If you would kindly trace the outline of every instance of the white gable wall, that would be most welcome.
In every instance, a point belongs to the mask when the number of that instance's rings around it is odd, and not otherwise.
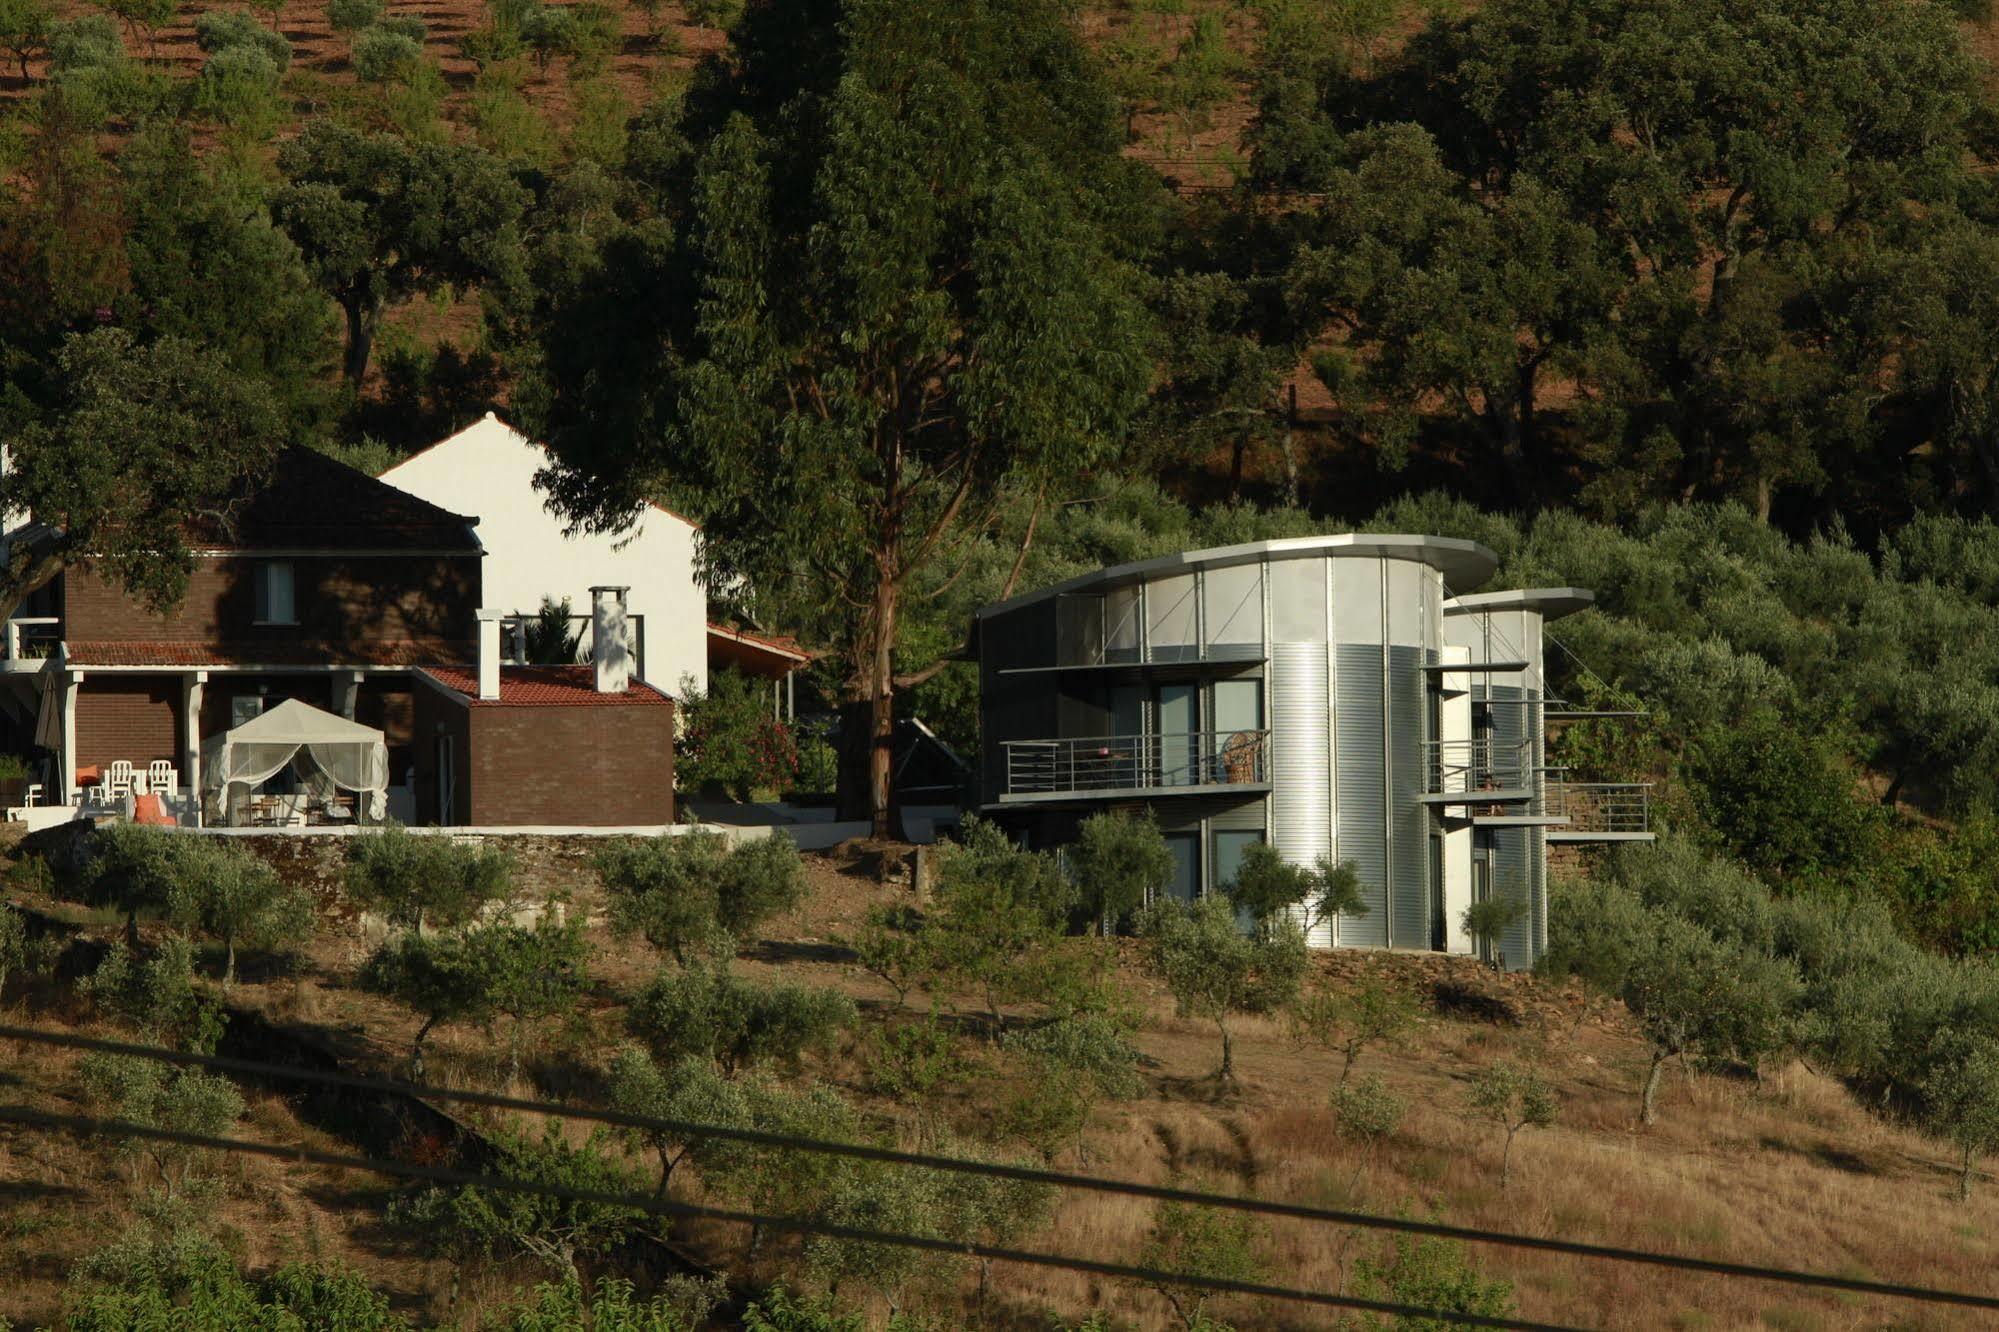
[[[454,512],[478,517],[477,533],[486,550],[482,574],[484,607],[532,615],[545,597],[570,600],[572,614],[589,617],[592,585],[629,585],[628,612],[643,616],[647,681],[677,696],[684,676],[692,676],[698,688],[706,690],[707,597],[694,576],[696,527],[658,508],[646,507],[636,528],[620,534],[564,534],[564,521],[549,510],[533,476],[548,462],[546,451],[491,414],[382,474],[383,481]]]

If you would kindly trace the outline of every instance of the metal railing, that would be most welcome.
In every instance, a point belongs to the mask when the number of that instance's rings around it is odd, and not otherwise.
[[[1229,731],[1014,741],[1004,742],[1007,795],[1253,784],[1269,781],[1268,730]]]
[[[501,650],[503,663],[511,664],[528,664],[528,634],[539,621],[538,614],[517,613],[501,617]],[[627,643],[632,657],[633,673],[636,678],[647,681],[644,614],[634,613],[626,616]],[[591,614],[568,615],[566,633],[575,636],[577,644],[574,662],[585,664],[591,661],[590,650],[594,618]],[[669,689],[677,687],[678,681],[660,682]]]
[[[1537,773],[1536,757],[1532,745],[1519,741],[1500,743],[1488,738],[1424,742],[1426,770],[1426,792],[1433,795],[1460,794],[1474,795],[1489,791],[1531,790]]]
[[[1649,833],[1649,783],[1586,783],[1550,780],[1546,786],[1547,813],[1568,820],[1558,828],[1561,833]]]

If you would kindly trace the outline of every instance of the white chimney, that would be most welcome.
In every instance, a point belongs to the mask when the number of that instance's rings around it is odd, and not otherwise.
[[[478,697],[482,700],[497,700],[500,696],[501,655],[500,650],[500,631],[503,611],[482,608],[476,611],[478,635]]]
[[[590,589],[593,603],[592,656],[596,691],[602,693],[621,693],[626,691],[632,671],[632,662],[629,644],[625,586],[595,586]]]

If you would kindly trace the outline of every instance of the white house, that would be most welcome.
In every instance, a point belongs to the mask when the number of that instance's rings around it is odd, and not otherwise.
[[[706,593],[695,575],[697,525],[658,505],[647,505],[633,528],[618,534],[569,534],[534,479],[549,460],[545,449],[490,413],[485,417],[386,471],[381,480],[453,512],[479,514],[478,534],[484,545],[483,605],[510,613],[534,614],[545,599],[568,600],[586,639],[591,587],[627,586],[627,614],[637,621],[636,639],[647,681],[676,694],[688,676],[705,692],[710,648]]]

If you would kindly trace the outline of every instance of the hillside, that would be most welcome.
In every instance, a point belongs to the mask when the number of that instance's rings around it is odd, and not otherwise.
[[[1213,1027],[1180,1019],[1126,944],[1114,984],[1136,1004],[1143,1087],[1131,1100],[1101,1105],[1082,1141],[1055,1158],[1062,1168],[1581,1240],[1961,1289],[1980,1289],[1999,1250],[1999,1191],[1982,1182],[1968,1206],[1951,1204],[1952,1167],[1937,1145],[1870,1114],[1839,1084],[1792,1060],[1758,1078],[1673,1071],[1652,1130],[1634,1124],[1646,1048],[1621,1015],[1571,988],[1486,972],[1465,960],[1353,954],[1314,958],[1317,981],[1344,990],[1372,979],[1420,999],[1420,1025],[1361,1057],[1357,1076],[1375,1073],[1409,1105],[1398,1129],[1372,1149],[1342,1138],[1328,1109],[1339,1056],[1298,1047],[1275,1017],[1240,1022],[1237,1089],[1216,1087]],[[380,1220],[394,1182],[248,1159],[221,1164],[212,1218],[227,1249],[251,1271],[301,1259],[354,1267],[407,1314],[463,1325],[539,1275],[532,1263],[472,1263],[463,1281]],[[912,1104],[873,1091],[867,1031],[910,1023],[929,1003],[919,991],[901,1008],[882,984],[859,973],[837,940],[858,931],[869,905],[910,901],[907,887],[877,883],[857,861],[810,858],[808,898],[741,951],[736,970],[746,978],[830,987],[855,997],[864,1020],[802,1071],[836,1089],[876,1124],[911,1126],[920,1110],[974,1137],[990,1133],[994,1108],[1024,1089],[970,1026],[951,1043],[962,1069]],[[1613,1328],[1976,1327],[1975,1315],[1503,1250],[1471,1255],[1483,1275],[1511,1282],[1522,1317]],[[121,1229],[150,1166],[43,1134],[0,1130],[0,1188],[8,1196],[0,1313],[33,1325],[52,1317],[68,1267]],[[291,975],[250,970],[228,1001],[332,1052],[352,1071],[395,1074],[414,1019],[353,987],[363,939],[327,887],[323,842],[289,872],[319,885],[321,917],[305,959]],[[597,1101],[626,1002],[651,965],[643,944],[614,939],[602,925],[602,898],[574,845],[530,841],[520,855],[533,894],[563,887],[589,915],[591,992],[583,1008],[533,1048],[516,1093]],[[1103,1309],[1134,1327],[1165,1326],[1165,1304],[1152,1294],[1002,1266],[993,1271],[991,1326],[1036,1327]],[[1521,1134],[1509,1190],[1497,1187],[1498,1131],[1463,1112],[1468,1077],[1499,1059],[1526,1059],[1551,1079],[1560,1107],[1555,1126]],[[1383,1239],[1278,1223],[1256,1244],[1261,1269],[1286,1284],[1354,1290],[1359,1266],[1382,1255]],[[1026,1247],[1136,1261],[1154,1218],[1147,1204],[1092,1196],[1064,1198]],[[443,1027],[432,1040],[431,1075],[450,1085],[502,1086],[505,1061],[478,1027]],[[8,1078],[29,1104],[69,1111],[81,1103],[75,1059],[15,1043]],[[351,1150],[355,1144],[301,1122],[292,1096],[251,1088],[241,1132],[258,1140]],[[65,983],[35,977],[7,992],[17,1020],[115,1035]],[[679,1232],[693,1252],[736,1275],[796,1273],[783,1247],[747,1262],[741,1232],[696,1226]],[[1240,1327],[1326,1327],[1322,1314],[1224,1299],[1212,1311]],[[953,1326],[971,1317],[969,1275],[961,1272],[924,1303]],[[24,907],[73,917],[76,909],[31,893],[8,894]],[[976,1014],[970,996],[936,995],[945,1013]],[[116,926],[86,922],[83,937],[115,938]]]

